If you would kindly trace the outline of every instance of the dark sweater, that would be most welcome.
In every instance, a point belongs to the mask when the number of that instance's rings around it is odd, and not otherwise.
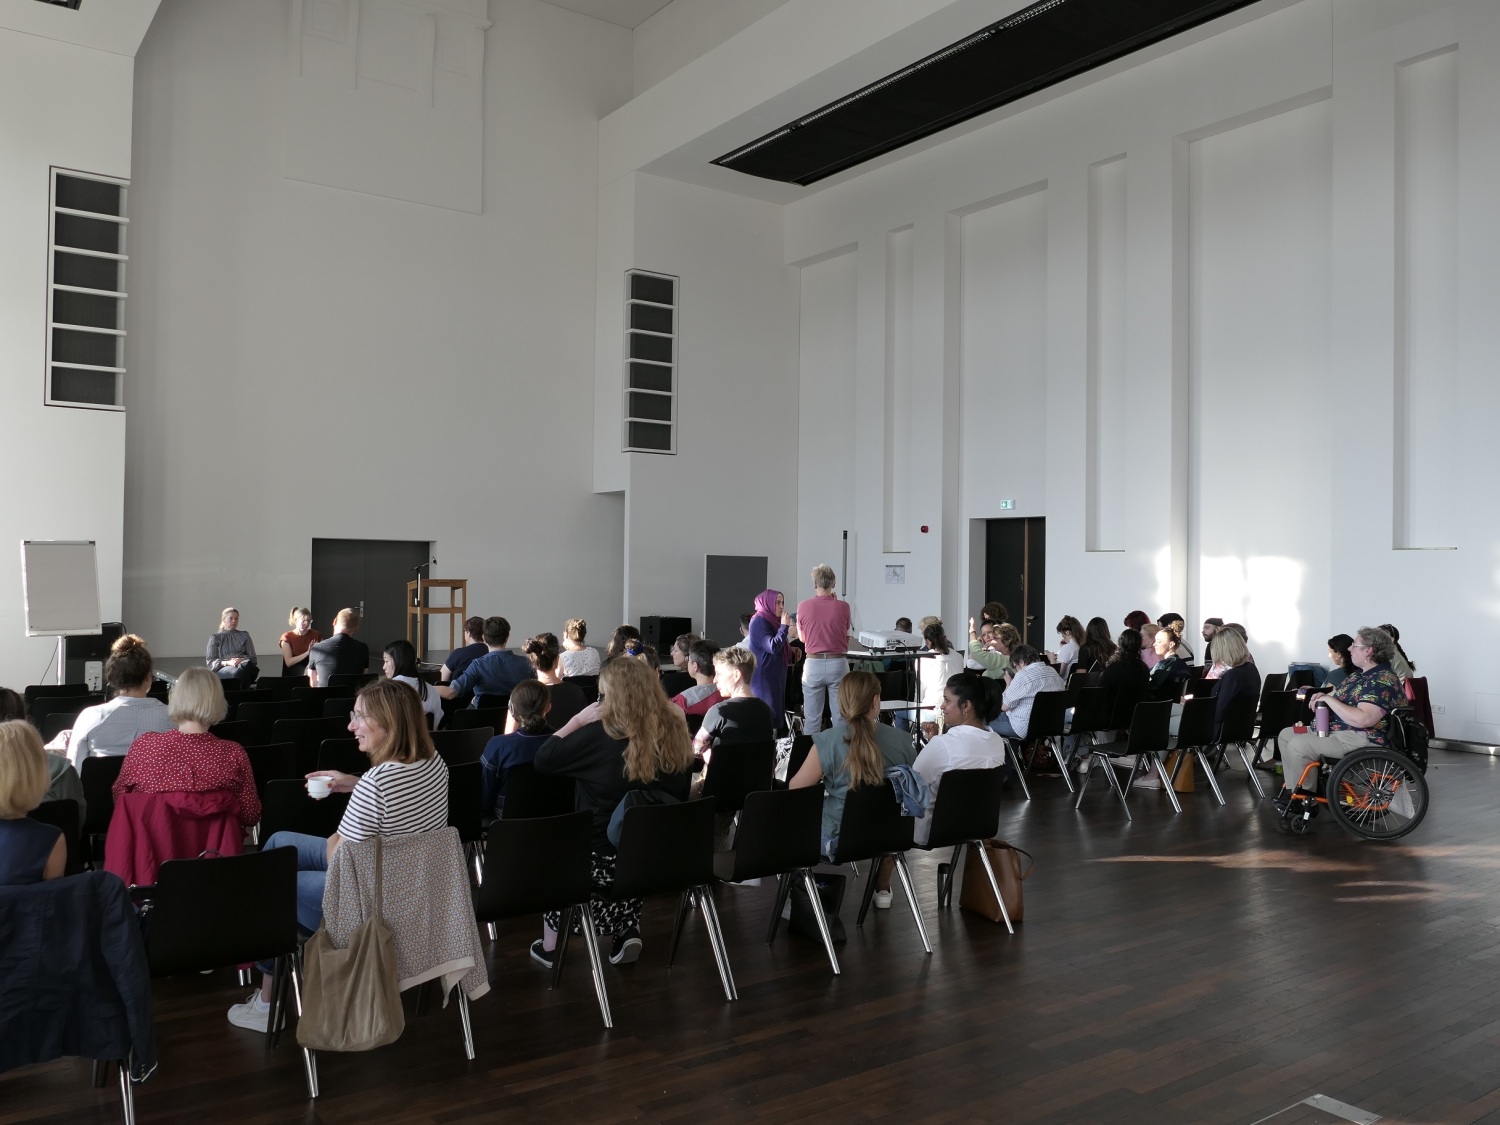
[[[1140,658],[1123,658],[1106,664],[1097,673],[1097,686],[1114,689],[1143,690],[1147,688],[1150,678],[1150,671]]]
[[[1218,680],[1219,686],[1215,696],[1216,701],[1215,720],[1216,729],[1224,723],[1231,702],[1234,698],[1248,695],[1254,698],[1258,698],[1261,686],[1261,676],[1253,662],[1247,662],[1230,669]]]
[[[1191,673],[1191,666],[1184,660],[1174,654],[1161,659],[1150,672],[1149,679],[1150,687],[1154,690],[1162,688],[1177,680],[1186,680]]]
[[[575,809],[591,812],[593,817],[593,849],[599,852],[612,852],[615,848],[608,842],[607,831],[611,816],[626,792],[635,789],[660,788],[683,800],[687,799],[691,775],[684,773],[659,778],[652,782],[630,781],[625,776],[624,756],[628,741],[610,737],[599,720],[580,728],[565,737],[551,736],[537,752],[533,764],[537,772],[569,776],[575,780]]]

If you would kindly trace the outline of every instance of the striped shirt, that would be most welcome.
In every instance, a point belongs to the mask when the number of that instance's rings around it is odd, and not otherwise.
[[[83,760],[90,755],[122,756],[141,734],[172,731],[175,727],[169,717],[167,706],[156,699],[121,695],[103,704],[86,708],[75,719],[68,745],[68,755],[75,768],[81,769]]]
[[[360,841],[375,835],[389,836],[440,830],[448,823],[448,768],[437,755],[429,759],[409,764],[389,761],[375,766],[359,778],[338,828],[339,835],[346,841]]]
[[[209,668],[216,671],[222,666],[225,660],[236,657],[247,657],[250,663],[256,663],[257,659],[253,644],[248,632],[241,630],[222,630],[210,636],[206,650],[206,661]]]

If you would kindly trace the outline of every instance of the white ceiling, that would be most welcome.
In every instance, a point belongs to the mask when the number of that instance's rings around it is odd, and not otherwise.
[[[628,29],[633,29],[656,12],[665,7],[672,0],[548,0],[557,6],[609,22]]]

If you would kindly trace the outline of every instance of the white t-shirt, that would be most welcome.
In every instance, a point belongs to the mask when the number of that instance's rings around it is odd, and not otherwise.
[[[917,658],[918,671],[919,701],[924,707],[933,709],[921,711],[919,718],[924,722],[940,721],[937,709],[942,705],[944,689],[948,679],[964,670],[965,653],[954,647],[949,653]]]
[[[928,786],[931,801],[924,816],[915,823],[915,839],[918,844],[926,844],[930,835],[932,811],[938,794],[942,775],[950,770],[999,767],[1005,761],[1005,741],[988,728],[963,725],[951,728],[927,742],[917,757],[912,767]]]
[[[432,685],[427,685],[426,696],[422,698],[422,685],[416,677],[402,676],[391,677],[397,682],[404,683],[417,692],[423,711],[432,717],[431,729],[436,731],[443,718],[442,698]]]

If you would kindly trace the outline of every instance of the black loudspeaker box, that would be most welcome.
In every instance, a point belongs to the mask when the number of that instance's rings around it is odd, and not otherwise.
[[[692,632],[692,623],[690,618],[669,616],[642,616],[639,626],[644,643],[655,648],[662,661],[668,661],[670,649],[678,636]]]

